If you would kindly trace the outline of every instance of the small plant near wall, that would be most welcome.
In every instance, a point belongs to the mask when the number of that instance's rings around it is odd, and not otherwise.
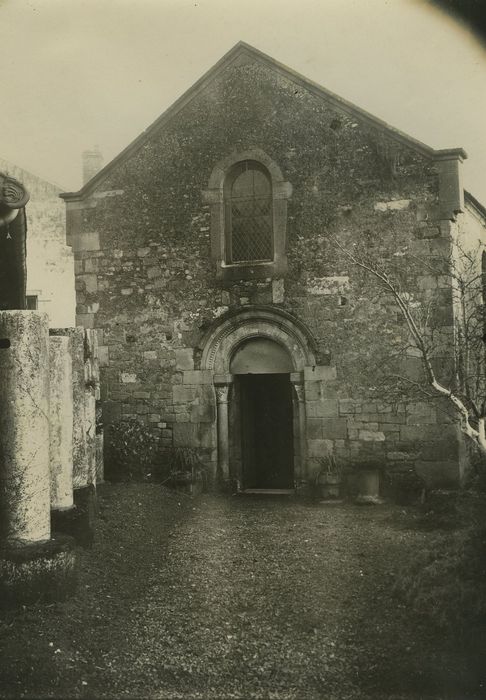
[[[150,478],[154,468],[159,450],[159,441],[146,426],[136,419],[123,419],[118,422],[109,426],[107,437],[107,477],[114,480],[138,480]]]
[[[195,448],[185,447],[173,447],[163,449],[161,453],[161,466],[160,473],[163,481],[173,488],[185,491],[192,494],[196,494],[205,490],[207,483],[205,467],[200,458],[198,452]]]
[[[314,481],[314,491],[317,498],[330,501],[340,499],[342,494],[343,468],[332,454],[319,459],[319,466]]]

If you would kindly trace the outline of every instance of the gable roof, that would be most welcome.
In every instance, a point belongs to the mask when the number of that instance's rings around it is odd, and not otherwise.
[[[210,83],[228,67],[242,56],[249,58],[262,64],[325,100],[334,108],[341,112],[355,117],[373,127],[386,130],[391,138],[408,146],[423,155],[432,159],[455,158],[467,158],[466,152],[461,148],[436,150],[398,130],[383,121],[281,63],[264,53],[244,42],[240,41],[229,51],[143,132],[102,169],[77,192],[67,192],[59,194],[65,201],[82,199],[92,191],[111,171],[117,165],[122,162],[143,145],[153,133],[172,118]]]

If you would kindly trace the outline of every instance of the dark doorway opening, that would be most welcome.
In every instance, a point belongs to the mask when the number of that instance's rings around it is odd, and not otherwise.
[[[293,459],[293,432],[291,387],[289,374],[238,375],[240,398],[242,465],[242,489],[294,489]]]

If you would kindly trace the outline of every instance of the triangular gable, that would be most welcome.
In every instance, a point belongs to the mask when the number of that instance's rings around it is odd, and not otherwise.
[[[60,195],[65,200],[81,199],[90,194],[93,189],[108,176],[114,167],[122,162],[143,145],[154,132],[165,124],[235,61],[245,58],[259,62],[323,99],[338,111],[350,115],[375,128],[386,130],[391,138],[432,159],[468,158],[463,148],[436,150],[398,130],[362,109],[335,94],[246,43],[240,41],[179,98],[139,136],[133,141],[101,170],[77,192],[67,192]]]

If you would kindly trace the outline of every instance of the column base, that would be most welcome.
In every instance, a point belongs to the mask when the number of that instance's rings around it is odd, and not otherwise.
[[[383,500],[380,496],[380,473],[378,469],[365,469],[360,472],[358,480],[358,494],[354,502],[361,505],[378,505],[383,503]]]
[[[18,546],[4,546],[0,548],[0,607],[16,607],[22,605],[43,602],[52,602],[66,599],[75,592],[77,581],[77,570],[74,538],[63,535],[54,535],[51,539],[40,543],[35,543]]]
[[[64,510],[55,510],[51,512],[51,528],[53,532],[58,532],[73,537],[78,545],[88,548],[92,546],[94,539],[96,515],[96,488],[92,485],[76,489],[73,491],[74,500],[74,507]]]

